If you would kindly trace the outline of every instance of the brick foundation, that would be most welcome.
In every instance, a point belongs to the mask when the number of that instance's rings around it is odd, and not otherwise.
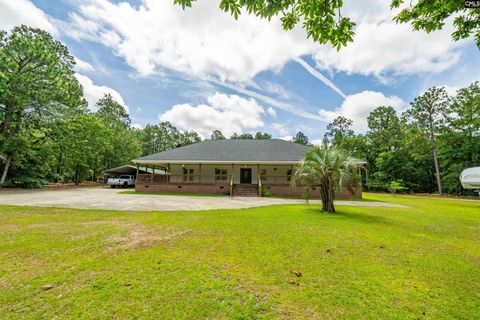
[[[135,191],[140,192],[174,192],[183,193],[206,194],[229,194],[230,190],[230,186],[226,184],[222,185],[196,184],[152,184],[148,182],[136,182]],[[299,197],[304,195],[304,187],[293,187],[286,185],[268,185],[263,187],[269,190],[272,196]],[[336,193],[336,199],[352,199],[352,194],[347,190],[343,190]],[[358,188],[353,196],[354,199],[362,199],[362,192],[361,188]],[[320,197],[320,192],[318,187],[310,193],[310,197]]]
[[[285,185],[284,186],[274,185],[264,187],[270,190],[272,196],[298,197],[303,196],[305,191],[304,187],[293,187]],[[352,195],[349,191],[344,189],[336,193],[336,199],[351,199]],[[310,194],[310,197],[320,197],[320,190],[317,186]],[[362,199],[362,189],[358,188],[353,196],[354,199]]]
[[[229,194],[231,188],[227,185],[209,185],[193,184],[189,185],[187,184],[150,184],[147,182],[137,182],[135,186],[135,191],[140,192],[174,192],[183,193],[206,194]]]

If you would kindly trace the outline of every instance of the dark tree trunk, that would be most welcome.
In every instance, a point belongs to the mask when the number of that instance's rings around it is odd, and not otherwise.
[[[15,107],[14,106],[10,104],[6,104],[5,107],[4,119],[3,120],[0,124],[0,134],[5,134],[7,131],[10,124],[12,114]]]
[[[11,118],[12,113],[15,107],[15,106],[10,104],[6,104],[5,107],[4,121],[0,124],[0,133],[1,135],[5,135],[10,126]],[[2,174],[0,178],[0,188],[4,183],[8,173],[9,167],[10,169],[12,155],[7,154],[5,157],[5,166],[4,166]],[[20,130],[20,126],[18,124],[16,130],[17,135],[18,134]]]
[[[5,163],[2,174],[0,180],[0,188],[2,187],[5,181],[10,165],[11,161],[11,157],[10,155],[6,155]]]
[[[438,191],[439,195],[441,195],[443,194],[443,190],[441,182],[440,172],[438,160],[436,147],[435,146],[432,150],[435,166],[436,176]]]
[[[62,165],[62,161],[63,161],[62,157],[62,153],[61,152],[58,156],[56,169],[56,173],[59,179],[62,175],[61,169]],[[56,182],[58,182],[57,180]]]
[[[79,184],[79,179],[80,181],[79,176],[79,170],[77,165],[75,172],[75,184],[79,185],[77,184]]]
[[[436,178],[439,196],[443,194],[443,191],[441,181],[440,171],[437,153],[437,149],[435,136],[432,129],[431,134],[432,150],[435,168]]]
[[[440,195],[444,194],[443,193],[440,174],[440,170],[438,161],[437,150],[435,133],[434,122],[434,113],[432,105],[428,110],[429,131],[432,149],[432,154],[433,154],[435,170],[436,174],[436,178],[439,196]]]

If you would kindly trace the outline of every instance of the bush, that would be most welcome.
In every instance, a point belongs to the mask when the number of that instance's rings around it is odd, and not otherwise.
[[[262,188],[261,195],[263,197],[269,197],[271,196],[271,192],[270,190],[266,188]]]
[[[45,179],[28,177],[17,177],[19,178],[15,178],[5,181],[3,187],[22,188],[31,189],[35,189],[42,188],[48,184],[48,183]]]
[[[402,191],[408,188],[404,187],[403,182],[402,180],[394,180],[387,184],[386,187],[392,194],[392,195],[396,196],[395,195],[398,191]]]

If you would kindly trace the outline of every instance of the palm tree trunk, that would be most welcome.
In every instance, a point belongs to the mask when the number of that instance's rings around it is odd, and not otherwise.
[[[325,212],[327,212],[328,204],[328,196],[326,191],[327,189],[325,185],[322,185],[320,190],[322,203],[322,210]]]
[[[328,203],[327,212],[329,213],[333,213],[337,212],[335,210],[334,203],[335,193],[333,187],[334,186],[329,185],[328,192]]]
[[[335,198],[333,187],[328,183],[326,183],[321,186],[322,206],[323,211],[329,213],[335,213],[334,200],[334,196]]]

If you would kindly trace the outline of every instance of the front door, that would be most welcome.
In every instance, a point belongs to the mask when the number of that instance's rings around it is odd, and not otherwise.
[[[240,171],[240,183],[243,184],[251,184],[252,182],[252,169],[248,168],[241,168]]]

